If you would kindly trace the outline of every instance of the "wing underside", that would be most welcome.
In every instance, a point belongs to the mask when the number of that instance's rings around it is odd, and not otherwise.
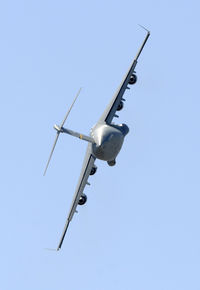
[[[72,219],[77,207],[80,198],[82,194],[86,184],[89,184],[88,179],[90,174],[96,158],[92,153],[92,145],[93,144],[89,143],[87,149],[81,172],[77,186],[69,213],[64,228],[57,250],[61,248],[64,238],[68,228],[69,224]],[[124,101],[123,96],[126,89],[129,89],[128,85],[130,81],[131,76],[135,73],[135,66],[136,68],[138,58],[151,32],[147,31],[147,34],[138,52],[122,82],[117,91],[113,97],[110,103],[97,123],[104,123],[111,124],[114,117],[117,117],[116,112],[121,101]]]
[[[131,77],[135,72],[135,68],[137,64],[137,61],[142,50],[147,40],[150,35],[150,32],[148,31],[146,36],[138,52],[129,69],[118,89],[108,106],[99,120],[99,123],[106,122],[107,124],[111,124],[112,120],[116,115],[116,112],[119,105],[122,100],[123,102],[123,96],[126,89],[129,89],[128,85]]]
[[[81,172],[77,186],[72,203],[67,219],[59,244],[57,248],[58,251],[61,247],[66,233],[70,222],[72,220],[73,216],[76,211],[77,206],[80,198],[82,194],[86,184],[89,184],[88,181],[89,176],[91,172],[93,165],[94,167],[95,158],[92,153],[92,145],[93,144],[89,143],[87,149]]]

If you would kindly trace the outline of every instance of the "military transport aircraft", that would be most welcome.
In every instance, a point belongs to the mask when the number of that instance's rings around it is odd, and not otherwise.
[[[88,142],[88,145],[82,169],[71,206],[67,219],[57,250],[61,248],[64,238],[70,222],[72,219],[78,205],[84,205],[87,200],[87,196],[83,192],[86,185],[90,185],[88,179],[90,175],[94,175],[97,169],[96,165],[94,164],[96,158],[107,162],[109,166],[114,166],[116,162],[116,158],[122,146],[125,137],[129,131],[127,124],[121,124],[117,125],[112,122],[113,118],[118,116],[116,112],[122,110],[125,99],[123,98],[124,92],[128,89],[130,89],[128,85],[132,85],[136,83],[137,79],[135,72],[135,68],[139,57],[147,40],[150,35],[150,32],[144,28],[147,32],[146,36],[138,52],[129,69],[116,93],[111,100],[111,101],[101,117],[96,124],[90,131],[90,136],[78,133],[63,127],[66,120],[80,92],[78,92],[74,100],[61,125],[54,125],[54,127],[57,132],[56,138],[45,169],[44,174],[45,175],[47,169],[60,133],[66,133],[79,138]]]

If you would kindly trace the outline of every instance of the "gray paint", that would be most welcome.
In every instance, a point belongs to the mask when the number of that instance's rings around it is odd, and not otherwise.
[[[80,198],[86,185],[90,185],[88,180],[91,170],[95,165],[94,164],[96,158],[102,160],[107,161],[110,166],[115,165],[115,160],[120,151],[124,141],[125,136],[128,134],[129,130],[128,126],[125,124],[116,125],[112,123],[113,118],[117,117],[116,112],[120,102],[124,101],[123,96],[126,89],[129,89],[128,85],[130,78],[134,72],[137,62],[138,58],[151,32],[147,31],[147,34],[137,54],[132,63],[119,88],[97,123],[90,131],[90,136],[84,135],[65,128],[63,126],[72,107],[80,91],[77,94],[73,103],[60,126],[56,125],[53,127],[57,130],[57,134],[45,171],[45,173],[47,168],[60,133],[66,133],[84,140],[88,142],[88,145],[80,176],[69,213],[67,219],[57,250],[61,248],[66,232],[75,212]]]
[[[122,146],[124,140],[124,136],[121,130],[118,129],[106,124],[100,124],[102,125],[98,125],[92,130],[91,135],[95,142],[93,143],[92,147],[92,151],[93,155],[97,158],[105,161],[109,161],[114,160],[117,156]]]

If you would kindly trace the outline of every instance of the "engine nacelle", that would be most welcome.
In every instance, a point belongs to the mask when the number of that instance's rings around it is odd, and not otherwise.
[[[117,112],[118,111],[122,110],[124,106],[124,104],[121,100],[117,108]]]
[[[90,175],[94,175],[95,174],[97,170],[97,166],[94,165],[91,170]]]
[[[78,204],[80,205],[84,205],[85,204],[87,200],[87,196],[84,194],[82,194],[79,200]]]
[[[129,84],[131,84],[131,85],[136,83],[137,82],[137,78],[136,74],[132,74],[129,80]]]

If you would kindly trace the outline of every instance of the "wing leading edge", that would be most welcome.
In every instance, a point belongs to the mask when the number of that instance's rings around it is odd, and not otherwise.
[[[123,80],[116,93],[113,97],[110,103],[99,120],[99,123],[106,122],[107,124],[111,124],[113,117],[114,117],[121,100],[123,100],[123,98],[122,98],[126,89],[128,88],[128,84],[131,76],[134,72],[134,70],[137,64],[137,61],[146,43],[149,36],[150,36],[150,33],[147,29],[147,34],[141,46],[128,71]]]
[[[90,174],[96,158],[95,157],[92,153],[92,145],[93,144],[89,143],[87,149],[81,172],[77,186],[69,213],[64,228],[57,250],[60,250],[61,247],[65,237],[69,224],[72,219],[77,207],[80,198],[83,193],[86,184],[88,184],[87,180],[88,180]],[[117,91],[113,97],[110,103],[99,120],[98,123],[102,123],[106,122],[107,124],[111,124],[112,120],[116,115],[115,115],[118,107],[120,103],[123,99],[124,91],[128,88],[128,84],[131,76],[135,71],[134,71],[137,64],[137,61],[145,45],[147,40],[150,35],[150,31],[147,31],[147,34],[140,48],[129,69]]]
[[[77,206],[80,198],[82,194],[88,179],[96,158],[92,155],[92,147],[91,149],[92,144],[90,143],[89,142],[87,149],[81,172],[77,186],[74,196],[73,200],[67,219],[59,244],[57,248],[58,251],[61,247],[66,233],[70,222],[72,220],[73,216],[76,211]]]

